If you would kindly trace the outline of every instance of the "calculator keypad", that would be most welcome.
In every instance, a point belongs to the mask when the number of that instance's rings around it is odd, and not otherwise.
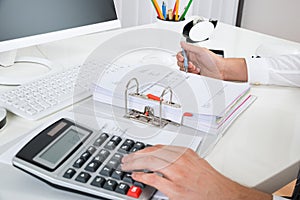
[[[120,168],[121,161],[124,154],[128,154],[142,149],[149,145],[129,139],[123,139],[120,137],[115,135],[110,137],[107,133],[102,133],[94,139],[85,151],[76,158],[72,165],[64,172],[63,176],[64,178],[73,180],[76,182],[90,185],[96,189],[100,188],[129,197],[138,199],[143,192],[144,187],[149,187],[142,183],[136,181],[131,177],[131,173],[122,171]],[[152,188],[153,192],[156,189]]]

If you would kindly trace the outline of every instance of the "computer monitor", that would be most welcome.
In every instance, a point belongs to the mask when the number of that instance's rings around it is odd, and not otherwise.
[[[0,0],[0,67],[6,67],[12,65],[15,61],[16,50],[20,48],[37,45],[63,39],[96,32],[117,28],[121,26],[118,19],[114,3],[114,0]],[[0,85],[1,83],[1,71],[0,73]],[[34,58],[32,62],[36,62]]]

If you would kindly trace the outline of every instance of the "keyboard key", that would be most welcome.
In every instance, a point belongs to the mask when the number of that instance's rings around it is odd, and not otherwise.
[[[105,182],[105,183],[103,187],[105,189],[109,190],[114,191],[117,185],[117,182],[113,180],[109,179]]]
[[[136,186],[131,186],[127,194],[127,195],[135,198],[139,198],[140,194],[142,193],[142,189]]]
[[[81,172],[76,178],[75,180],[79,182],[86,183],[89,179],[91,176],[91,175],[85,172]]]
[[[126,195],[130,187],[128,187],[130,186],[124,183],[119,183],[115,190],[115,192]]]
[[[64,173],[63,177],[70,179],[73,177],[76,172],[74,169],[70,168]]]
[[[97,175],[91,183],[91,185],[98,187],[101,187],[99,188],[103,187],[103,186],[106,181],[106,179],[102,177],[98,176]]]
[[[91,96],[90,86],[93,79],[87,78],[81,81],[85,86],[81,85],[81,84],[74,88],[76,84],[74,83],[78,82],[77,75],[83,72],[79,67],[81,66],[77,66],[72,69],[68,68],[63,72],[52,73],[46,76],[39,80],[35,80],[31,82],[24,84],[4,93],[1,96],[1,106],[6,108],[13,113],[22,117],[26,119],[33,120],[37,120],[47,116],[60,110],[79,101]],[[87,69],[82,69],[90,73],[95,70],[85,67]]]

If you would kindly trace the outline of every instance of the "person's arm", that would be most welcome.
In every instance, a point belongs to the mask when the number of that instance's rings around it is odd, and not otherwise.
[[[217,55],[211,51],[205,48],[185,43],[186,42],[181,42],[181,46],[187,52],[187,56],[189,61],[188,71],[192,73],[199,74],[201,75],[219,79],[231,81],[247,81],[247,68],[245,59],[241,58],[223,58]],[[177,56],[177,63],[181,70],[184,70],[183,64],[184,58],[180,51]]]
[[[254,84],[270,84],[288,86],[295,86],[300,87],[300,54],[284,55],[275,57],[257,58],[250,58],[246,59],[242,58],[223,58],[217,55],[205,48],[181,42],[181,46],[186,50],[189,61],[188,72],[199,74],[206,76],[219,79],[233,81],[247,81]],[[181,70],[183,69],[183,57],[180,52],[177,55],[177,63]]]
[[[292,55],[284,55],[276,57],[258,58],[252,58],[246,59],[247,68],[248,74],[248,82],[256,84],[270,84],[286,86],[293,86],[300,87],[300,54],[294,54]]]
[[[196,199],[207,200],[272,200],[272,195],[253,189],[241,185],[227,178],[214,169],[207,161],[199,157],[197,153],[190,149],[182,147],[158,145],[156,145],[126,156],[122,160],[122,171],[144,170],[144,169],[152,171],[155,173],[133,172],[132,175],[133,179],[154,187],[169,197],[170,200],[192,200]]]

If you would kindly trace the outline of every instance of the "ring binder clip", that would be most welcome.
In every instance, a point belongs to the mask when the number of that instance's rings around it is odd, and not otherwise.
[[[125,115],[124,117],[137,121],[148,124],[158,127],[162,128],[168,124],[172,124],[178,126],[180,126],[180,124],[167,119],[162,118],[162,109],[163,111],[162,105],[164,104],[172,106],[180,107],[180,105],[173,103],[172,100],[173,92],[170,87],[166,87],[159,98],[159,117],[158,117],[154,115],[154,110],[151,106],[147,105],[144,108],[144,112],[141,112],[134,109],[129,109],[128,106],[128,97],[129,95],[147,99],[147,97],[146,96],[139,93],[139,83],[137,79],[133,78],[128,81],[128,82],[126,86],[125,95]],[[128,94],[129,87],[133,81],[135,82],[136,90],[136,91],[137,92]],[[163,101],[163,99],[164,95],[169,91],[170,93],[170,97],[169,101]]]
[[[131,82],[134,81],[136,82],[136,93],[134,94],[139,95],[139,84],[137,79],[135,78],[131,78],[133,79],[129,80],[126,86],[125,95],[125,114],[128,115],[128,89]]]

